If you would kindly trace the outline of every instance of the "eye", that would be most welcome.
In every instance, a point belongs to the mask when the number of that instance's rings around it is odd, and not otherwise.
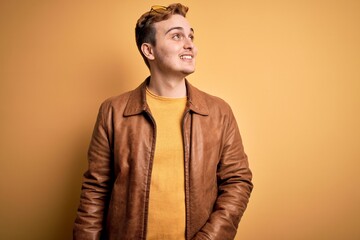
[[[181,35],[177,33],[173,35],[172,38],[172,39],[176,40],[180,40],[181,39]]]
[[[192,41],[194,41],[194,37],[195,39],[194,35],[189,35],[189,39]]]

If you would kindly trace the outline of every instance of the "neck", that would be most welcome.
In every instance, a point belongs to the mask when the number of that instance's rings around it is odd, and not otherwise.
[[[180,78],[173,78],[161,76],[162,77],[158,76],[151,75],[150,81],[148,87],[150,91],[157,95],[165,97],[176,98],[182,97],[186,96],[186,90],[185,79],[184,77]]]

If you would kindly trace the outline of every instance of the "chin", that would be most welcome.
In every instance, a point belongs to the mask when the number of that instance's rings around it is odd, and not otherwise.
[[[184,69],[182,72],[182,73],[187,75],[191,74],[195,72],[195,69]]]

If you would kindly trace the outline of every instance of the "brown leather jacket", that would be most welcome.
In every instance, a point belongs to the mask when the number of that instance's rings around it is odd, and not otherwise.
[[[151,174],[156,137],[156,124],[153,119],[145,98],[146,81],[133,91],[109,99],[101,105],[88,152],[89,169],[84,175],[81,197],[73,232],[74,239],[79,240],[101,239],[118,240],[132,239],[130,240],[146,239],[147,219]],[[187,105],[183,119],[184,159],[185,169],[186,239],[233,239],[236,233],[239,221],[245,211],[252,188],[252,174],[248,166],[247,156],[244,151],[240,134],[233,114],[229,106],[223,100],[200,91],[186,82],[188,97]]]

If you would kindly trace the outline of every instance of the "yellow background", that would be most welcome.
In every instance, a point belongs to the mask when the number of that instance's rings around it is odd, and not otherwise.
[[[188,78],[194,85],[229,102],[237,118],[254,175],[255,187],[247,210],[240,225],[237,238],[244,240],[311,240],[360,239],[360,1],[354,0],[261,0],[197,1],[182,1],[191,8],[187,17],[195,29],[196,43],[199,49],[197,72]],[[134,26],[138,17],[152,5],[172,3],[164,1],[66,1],[34,0],[10,1],[2,0],[0,6],[0,239],[8,240],[58,240],[71,239],[72,226],[79,200],[82,175],[87,166],[86,153],[99,105],[105,98],[134,88],[149,74],[136,48],[134,37]]]

